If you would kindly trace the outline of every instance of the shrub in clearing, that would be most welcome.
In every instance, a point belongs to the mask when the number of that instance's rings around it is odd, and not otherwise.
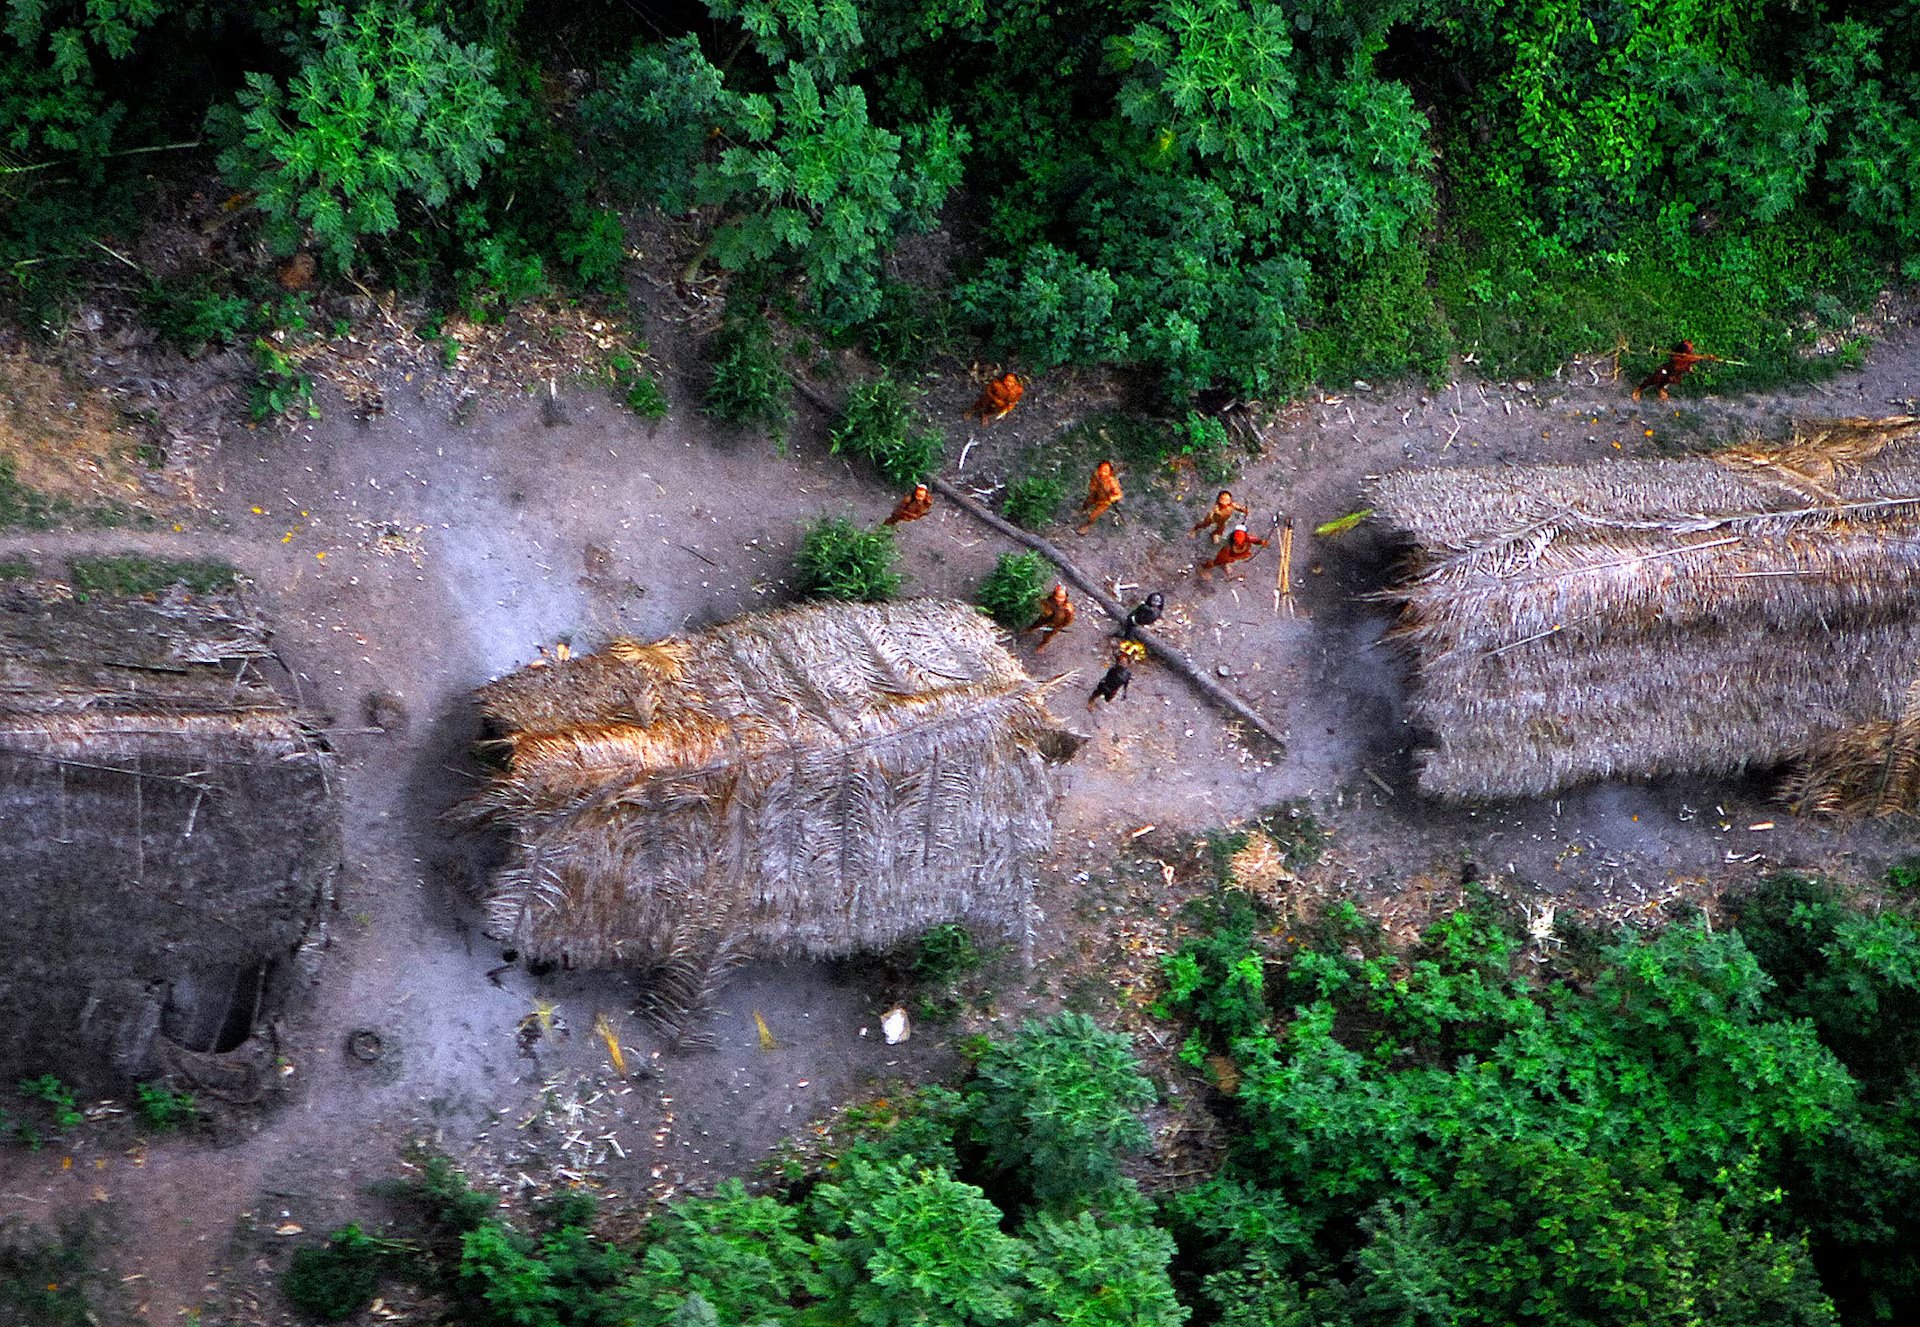
[[[833,599],[876,602],[892,598],[902,579],[892,569],[898,555],[891,528],[864,529],[844,518],[825,518],[807,527],[796,563],[795,591],[802,599]]]
[[[1047,566],[1036,552],[1002,554],[993,569],[982,582],[977,597],[978,606],[1009,631],[1020,631],[1034,620],[1039,602],[1048,589],[1049,579]]]
[[[1065,484],[1058,477],[1031,475],[1010,481],[1002,509],[1007,519],[1025,528],[1036,530],[1055,519],[1067,492]]]
[[[910,393],[890,376],[882,376],[869,382],[855,385],[850,393],[844,417],[831,433],[831,450],[837,454],[843,450],[869,460],[890,483],[904,487],[923,481],[938,469],[944,454],[944,442],[939,432],[923,423],[912,408]]]
[[[1064,1013],[1042,1023],[1027,1022],[1011,1041],[995,1043],[979,1063],[977,1085],[970,1097],[979,1138],[994,1165],[1025,1178],[1034,1197],[1043,1202],[1094,1195],[1117,1179],[1120,1154],[1145,1148],[1151,1137],[1138,1113],[1156,1099],[1154,1087],[1140,1072],[1127,1037],[1102,1030],[1084,1014]]]
[[[320,1321],[339,1321],[356,1313],[371,1301],[378,1288],[381,1244],[363,1234],[357,1223],[350,1223],[334,1233],[323,1247],[298,1250],[281,1285],[290,1303],[298,1310]]]
[[[791,416],[791,381],[786,373],[765,314],[754,307],[728,315],[710,346],[712,374],[705,394],[705,411],[717,420],[736,427],[759,427],[778,432]]]

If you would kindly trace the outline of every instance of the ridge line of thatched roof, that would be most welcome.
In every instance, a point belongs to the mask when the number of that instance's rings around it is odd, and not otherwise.
[[[927,715],[905,725],[863,737],[846,737],[831,748],[834,754],[852,755],[906,742],[932,731],[957,727],[971,721],[993,717],[995,711],[1027,710],[1029,702],[1052,688],[1033,680],[1020,687],[992,690],[977,684],[914,696],[930,711],[937,704],[950,704],[954,691],[975,690],[972,704]],[[556,825],[584,817],[619,800],[640,782],[663,777],[690,781],[720,776],[755,765],[814,754],[820,751],[796,740],[752,748],[738,747],[725,758],[687,766],[653,766],[624,770],[615,764],[599,767],[603,778],[618,771],[626,776],[626,781],[603,788],[586,801],[549,814]],[[523,793],[516,780],[497,783],[476,796],[482,819],[511,814],[533,790]],[[520,777],[537,777],[536,771],[519,771]]]
[[[1451,797],[1538,795],[1583,779],[1731,770],[1798,759],[1837,770],[1831,782],[1810,771],[1798,786],[1802,799],[1828,806],[1869,801],[1884,811],[1890,768],[1910,805],[1920,793],[1920,630],[1920,416],[1834,421],[1779,449],[1736,448],[1681,460],[1395,473],[1375,483],[1376,520],[1410,540],[1415,556],[1402,583],[1377,596],[1403,605],[1390,636],[1416,659],[1408,715],[1439,743],[1419,758],[1422,790]]]

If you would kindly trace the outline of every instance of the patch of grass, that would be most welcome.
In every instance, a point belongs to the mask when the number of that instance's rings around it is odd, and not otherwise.
[[[84,1213],[63,1220],[56,1233],[17,1222],[0,1223],[0,1322],[19,1327],[85,1327],[106,1320],[97,1315],[90,1286],[98,1271],[96,1241],[91,1221]]]
[[[1021,631],[1034,620],[1040,600],[1047,593],[1052,570],[1039,554],[1033,552],[1009,553],[1001,555],[992,571],[982,581],[976,600],[980,608],[1009,631]]]
[[[281,1284],[288,1301],[299,1311],[316,1320],[326,1322],[343,1320],[357,1313],[372,1300],[379,1287],[381,1261],[388,1251],[388,1243],[367,1237],[357,1223],[351,1223],[334,1232],[323,1247],[298,1249]]]
[[[1260,814],[1247,824],[1232,830],[1215,830],[1206,837],[1217,882],[1225,884],[1229,861],[1249,840],[1255,831],[1267,833],[1281,852],[1286,866],[1293,870],[1303,869],[1320,860],[1331,836],[1302,802],[1279,803]]]
[[[914,394],[889,375],[853,386],[842,420],[830,433],[830,448],[836,454],[844,450],[867,460],[892,484],[905,488],[926,479],[938,469],[944,456],[944,440],[938,430],[928,426],[913,407]]]
[[[1067,494],[1066,484],[1056,475],[1024,475],[1009,482],[1002,510],[1008,520],[1029,530],[1038,530],[1056,519]]]
[[[1888,887],[1897,892],[1908,894],[1920,893],[1920,856],[1904,858],[1888,867],[1885,874],[1885,881]]]
[[[317,420],[321,414],[314,400],[312,378],[299,370],[296,362],[265,336],[254,341],[255,377],[250,391],[249,411],[254,423],[261,423],[293,413]]]
[[[889,998],[902,997],[917,1022],[946,1022],[969,1010],[986,1011],[992,1008],[996,962],[1008,952],[1006,945],[985,945],[962,924],[941,924],[879,956],[877,965],[870,964],[861,973],[879,982],[879,992]]]
[[[741,428],[761,428],[773,433],[781,432],[792,414],[792,387],[765,313],[750,305],[743,309],[730,311],[709,345],[711,372],[703,407],[706,413],[722,423]]]
[[[179,584],[195,594],[208,594],[233,587],[237,574],[232,565],[220,560],[167,560],[132,553],[116,555],[69,558],[68,575],[78,596],[134,596],[164,591]]]
[[[641,417],[651,420],[663,419],[669,410],[669,402],[656,377],[646,369],[633,353],[616,352],[607,359],[605,370],[609,386],[616,398]],[[636,353],[644,355],[645,347],[641,345]]]
[[[0,456],[0,527],[18,526],[33,529],[46,529],[53,525],[61,513],[60,504],[20,481],[14,462],[10,457]]]
[[[1845,353],[1815,356],[1806,353],[1820,334],[1844,327],[1854,313],[1866,307],[1891,270],[1866,235],[1838,229],[1812,212],[1796,212],[1767,225],[1733,225],[1703,236],[1680,223],[1657,219],[1622,237],[1609,253],[1544,257],[1522,245],[1513,201],[1473,200],[1461,225],[1443,239],[1433,258],[1438,291],[1462,348],[1478,351],[1482,366],[1500,374],[1544,376],[1574,353],[1607,354],[1620,347],[1623,378],[1636,381],[1664,359],[1666,346],[1687,337],[1702,351],[1747,361],[1745,365],[1702,364],[1680,392],[1753,390],[1825,378],[1844,365]]]
[[[205,275],[179,282],[154,281],[140,294],[144,317],[159,339],[190,357],[203,353],[210,345],[232,346],[244,331],[253,308],[245,298],[220,288]]]
[[[14,557],[0,557],[0,581],[30,579],[35,575],[35,569],[32,563],[22,558]]]
[[[255,322],[261,333],[254,340],[255,379],[250,392],[250,416],[258,424],[290,414],[298,414],[310,419],[320,419],[320,411],[314,399],[312,378],[300,370],[298,361],[282,347],[298,346],[310,340],[314,311],[310,297],[304,293],[285,296],[259,304]],[[430,323],[428,327],[437,332],[437,324]]]
[[[987,961],[987,954],[978,945],[967,927],[951,923],[930,927],[915,943],[911,967],[912,975],[920,982],[943,985],[950,984],[978,970]]]
[[[79,1108],[74,1093],[55,1075],[45,1074],[36,1078],[20,1080],[16,1086],[19,1101],[23,1107],[23,1117],[0,1110],[0,1134],[12,1137],[32,1150],[39,1151],[47,1134],[61,1135],[85,1123],[85,1115]]]
[[[1176,453],[1191,462],[1200,476],[1211,483],[1227,483],[1233,479],[1236,469],[1231,452],[1231,440],[1225,425],[1218,417],[1191,411],[1174,431]]]
[[[865,529],[844,518],[824,518],[807,527],[796,562],[795,591],[802,599],[832,599],[873,602],[891,599],[903,579],[892,569],[899,556],[891,528]]]
[[[161,1132],[178,1131],[197,1121],[199,1117],[199,1106],[195,1098],[189,1093],[170,1088],[163,1084],[142,1083],[135,1086],[136,1108],[141,1119],[148,1127]]]

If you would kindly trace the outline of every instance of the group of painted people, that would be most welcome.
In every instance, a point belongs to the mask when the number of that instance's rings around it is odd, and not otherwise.
[[[1207,529],[1218,550],[1197,564],[1196,573],[1204,579],[1217,569],[1227,576],[1232,566],[1250,559],[1269,542],[1251,535],[1243,523],[1250,510],[1236,501],[1231,490],[1221,489],[1208,511],[1190,528],[1193,535]],[[1154,591],[1127,613],[1114,637],[1114,658],[1086,702],[1090,712],[1101,701],[1111,702],[1125,695],[1132,679],[1132,669],[1148,652],[1137,631],[1158,621],[1165,614],[1165,596]],[[1092,472],[1076,532],[1083,535],[1125,496],[1111,460],[1100,460]],[[988,425],[1006,416],[1020,402],[1025,390],[1017,374],[1005,373],[990,380],[964,416]],[[1056,583],[1040,606],[1037,618],[1020,634],[1039,632],[1034,651],[1039,654],[1075,620],[1076,610],[1066,585]],[[930,487],[922,482],[901,498],[882,524],[892,527],[918,520],[932,511],[933,499]]]
[[[1243,522],[1250,509],[1236,501],[1232,491],[1222,488],[1205,514],[1191,527],[1190,535],[1206,530],[1219,549],[1196,565],[1196,573],[1204,579],[1217,569],[1231,579],[1228,569],[1255,556],[1269,541],[1250,535]],[[1090,711],[1102,700],[1110,702],[1126,694],[1132,675],[1132,666],[1145,657],[1146,648],[1135,632],[1158,621],[1165,611],[1165,596],[1155,591],[1130,611],[1115,636],[1115,658],[1086,702]],[[1056,584],[1036,619],[1025,631],[1041,633],[1034,650],[1039,653],[1074,620],[1075,612],[1065,584]],[[1096,467],[1083,508],[1086,518],[1078,531],[1083,532],[1123,495],[1110,461],[1103,461]]]

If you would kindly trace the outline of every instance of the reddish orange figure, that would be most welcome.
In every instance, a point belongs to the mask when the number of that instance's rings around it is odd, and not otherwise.
[[[1124,494],[1115,474],[1111,461],[1101,460],[1091,476],[1088,494],[1083,503],[1083,510],[1086,519],[1076,530],[1083,535],[1109,508],[1123,499]]]
[[[929,488],[924,484],[917,484],[909,495],[901,499],[889,517],[884,520],[883,525],[890,526],[917,520],[929,513],[933,504]]]
[[[1668,360],[1633,389],[1632,400],[1639,401],[1647,388],[1658,388],[1657,400],[1668,401],[1668,388],[1678,383],[1700,362],[1717,361],[1719,356],[1696,353],[1690,340],[1680,340],[1670,352]]]
[[[1189,534],[1196,533],[1207,526],[1212,525],[1211,540],[1217,543],[1224,537],[1226,528],[1236,513],[1243,516],[1250,514],[1248,509],[1234,501],[1231,490],[1219,490],[1215,503],[1201,519],[1192,526]]]
[[[1039,617],[1025,631],[1041,630],[1042,634],[1035,648],[1036,654],[1042,651],[1051,640],[1072,623],[1076,614],[1065,585],[1056,583],[1048,599],[1042,603]]]
[[[1250,536],[1244,528],[1235,530],[1210,561],[1202,562],[1197,569],[1203,580],[1212,569],[1221,568],[1226,576],[1225,569],[1236,563],[1250,559],[1255,555],[1258,548],[1266,546],[1268,541]]]
[[[979,397],[962,418],[977,418],[982,424],[990,424],[1004,417],[1011,412],[1023,397],[1024,389],[1017,375],[1009,372],[987,383]]]

